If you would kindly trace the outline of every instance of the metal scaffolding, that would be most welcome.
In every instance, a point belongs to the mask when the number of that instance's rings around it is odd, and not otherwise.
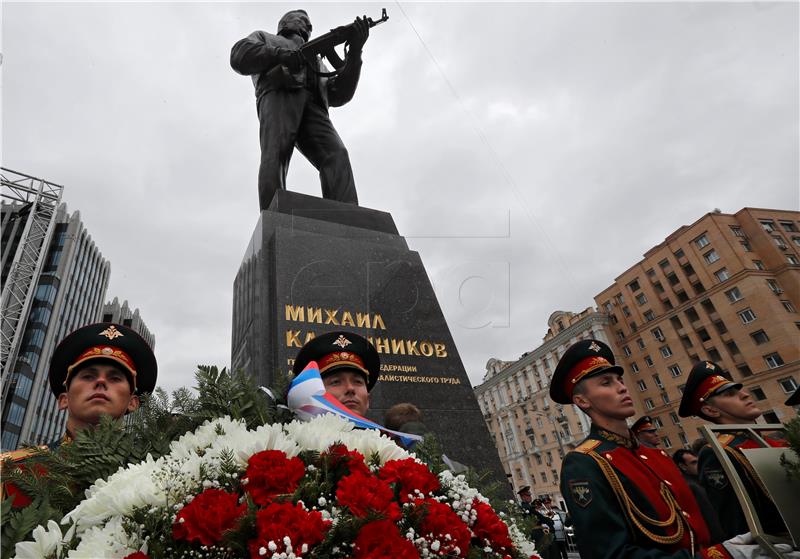
[[[2,200],[20,205],[20,215],[27,214],[25,224],[5,283],[2,287],[2,297],[0,301],[1,322],[0,361],[4,391],[12,384],[10,374],[14,367],[38,280],[54,228],[56,213],[63,191],[63,186],[4,168],[0,168],[0,181],[2,185]]]

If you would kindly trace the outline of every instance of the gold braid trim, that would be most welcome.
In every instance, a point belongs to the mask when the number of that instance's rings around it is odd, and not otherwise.
[[[739,449],[732,448],[725,446],[725,450],[743,467],[748,475],[764,495],[768,496],[769,494],[766,488],[763,484],[760,478],[755,471],[751,463],[750,463]]]
[[[625,490],[615,470],[607,461],[594,451],[586,453],[593,458],[598,465],[611,486],[628,517],[639,530],[648,538],[654,542],[663,545],[674,545],[682,540],[685,532],[684,520],[681,514],[680,508],[675,498],[664,483],[660,482],[660,494],[670,511],[669,519],[662,521],[651,518],[641,511],[632,501]],[[663,536],[653,532],[643,523],[660,528],[666,528],[675,525],[675,534]],[[694,532],[689,528],[692,552],[694,554]]]

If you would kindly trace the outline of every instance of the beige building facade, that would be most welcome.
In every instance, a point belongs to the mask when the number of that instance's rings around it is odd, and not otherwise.
[[[564,509],[564,502],[559,489],[562,456],[585,438],[590,428],[589,418],[571,406],[563,406],[553,403],[549,397],[549,383],[559,359],[570,345],[582,339],[592,338],[608,342],[607,316],[588,308],[580,313],[556,311],[548,319],[548,331],[539,347],[523,355],[517,361],[503,361],[493,358],[488,361],[483,383],[475,387],[474,391],[505,470],[515,492],[525,486],[530,486],[535,497],[549,496]]]
[[[715,361],[751,392],[764,413],[759,422],[784,422],[797,412],[783,404],[800,380],[800,212],[745,208],[734,214],[710,213],[674,232],[594,298],[600,310],[608,315],[607,332],[619,364],[624,365],[626,382],[635,400],[638,413],[652,416],[663,438],[663,446],[671,452],[688,445],[699,436],[700,419],[680,419],[677,414],[682,391],[693,364],[701,360]]]

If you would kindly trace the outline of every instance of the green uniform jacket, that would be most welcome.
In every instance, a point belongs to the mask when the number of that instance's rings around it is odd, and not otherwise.
[[[677,467],[663,451],[639,446],[634,437],[628,439],[593,426],[587,439],[564,458],[561,475],[561,492],[565,499],[573,522],[578,548],[582,557],[597,559],[609,559],[724,558],[730,557],[722,545],[709,546],[710,536],[695,499]],[[667,523],[663,526],[656,526],[653,521]]]
[[[705,489],[711,504],[718,513],[724,536],[727,539],[750,531],[737,497],[719,460],[711,447],[707,446],[702,448],[698,456],[699,481]],[[734,465],[756,510],[759,519],[765,532],[773,535],[782,534],[787,530],[773,502],[762,487],[760,481],[739,449],[744,448],[753,448],[759,445],[753,445],[750,438],[743,434],[718,434],[718,440],[726,450]],[[771,446],[787,446],[783,439],[774,440],[766,439]]]

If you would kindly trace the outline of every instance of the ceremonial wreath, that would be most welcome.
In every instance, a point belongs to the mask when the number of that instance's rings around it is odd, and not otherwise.
[[[356,428],[353,423],[335,415],[324,415],[305,421],[258,424],[225,416],[205,420],[200,426],[170,442],[167,451],[155,459],[150,453],[142,461],[121,466],[116,472],[93,482],[77,505],[63,515],[36,527],[28,540],[15,544],[16,558],[122,558],[127,559],[200,557],[207,558],[350,558],[354,559],[459,557],[470,558],[526,559],[538,556],[512,518],[496,511],[487,498],[464,479],[444,469],[436,472],[381,432]]]

